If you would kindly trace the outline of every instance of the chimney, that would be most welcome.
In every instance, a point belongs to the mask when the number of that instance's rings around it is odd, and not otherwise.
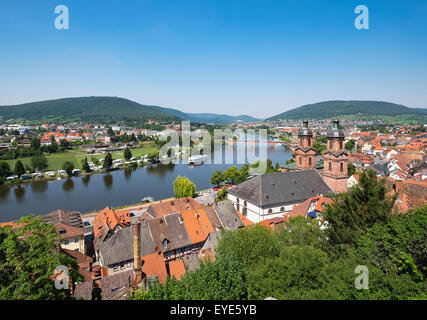
[[[134,270],[136,274],[141,273],[141,263],[142,265],[141,256],[141,224],[139,221],[134,224]]]

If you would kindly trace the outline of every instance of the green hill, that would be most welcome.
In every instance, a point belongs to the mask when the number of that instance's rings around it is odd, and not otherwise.
[[[257,119],[247,116],[233,116],[214,114],[199,114],[185,113],[175,109],[149,105],[143,105],[130,100],[116,97],[80,97],[78,98],[69,98],[28,103],[18,105],[0,106],[0,120],[5,121],[20,121],[26,123],[42,123],[46,122],[51,123],[78,122],[78,121],[109,124],[119,122],[132,123],[136,123],[148,120],[148,119],[161,121],[176,120],[189,120],[193,122],[203,122],[226,123],[234,122],[238,120],[247,121],[256,121]]]
[[[151,106],[143,105],[137,103],[126,99],[114,97],[83,97],[79,98],[69,98],[36,102],[9,106],[0,106],[0,116],[3,121],[12,120],[20,120],[37,123],[38,122],[49,122],[53,123],[81,121],[90,122],[106,122],[106,123],[118,121],[139,121],[148,119],[159,120],[178,120],[179,118],[175,116]]]
[[[371,119],[385,117],[408,116],[405,118],[424,119],[427,115],[427,109],[417,109],[409,108],[405,106],[387,102],[377,101],[326,101],[318,103],[306,105],[290,110],[269,118],[265,120],[278,120],[285,119],[296,120],[305,118],[326,119],[337,116],[358,119]]]

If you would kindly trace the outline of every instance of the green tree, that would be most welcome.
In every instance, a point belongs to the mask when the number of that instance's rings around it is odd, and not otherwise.
[[[358,242],[358,252],[373,265],[390,274],[394,275],[409,274],[414,281],[421,283],[427,276],[427,204],[424,207],[413,210],[405,214],[392,215],[391,220],[386,224],[376,224],[367,231],[365,235],[360,238]]]
[[[19,177],[21,177],[22,174],[25,174],[26,171],[23,164],[20,160],[17,160],[17,161],[14,168],[14,174],[18,176]]]
[[[360,179],[359,184],[354,186],[347,192],[341,193],[334,196],[335,205],[327,207],[323,214],[324,218],[328,223],[327,233],[330,243],[339,251],[347,247],[352,247],[356,246],[359,237],[366,233],[367,229],[377,223],[387,223],[390,219],[392,210],[396,197],[387,195],[387,188],[384,179],[377,180],[376,173],[372,170],[360,173]]]
[[[112,157],[111,153],[108,152],[105,157],[104,160],[104,165],[103,163],[104,168],[109,169],[111,168],[112,164]]]
[[[348,170],[348,176],[350,177],[354,174],[356,173],[356,168],[353,164],[349,162],[348,165],[347,172]]]
[[[316,141],[313,143],[313,147],[315,150],[317,155],[319,155],[323,154],[327,147],[326,146],[326,145],[318,141]]]
[[[237,178],[239,174],[239,170],[238,170],[237,166],[232,166],[228,168],[224,171],[223,177],[224,175],[224,180],[234,182],[236,178]]]
[[[356,141],[352,139],[350,140],[349,141],[345,143],[345,149],[350,152],[351,151],[352,151],[355,146],[356,142]]]
[[[42,153],[41,154],[32,156],[30,162],[31,160],[31,164],[34,169],[34,170],[38,170],[42,171],[47,169],[48,167],[48,160],[46,156]]]
[[[60,147],[62,151],[70,148],[70,144],[66,139],[62,139],[60,142]]]
[[[168,278],[165,285],[160,285],[156,280],[153,284],[149,291],[142,290],[136,290],[133,299],[140,300],[157,300],[161,299],[166,300],[170,299],[177,300],[189,299],[204,300],[239,300],[247,298],[245,278],[241,265],[233,259],[228,257],[219,257],[216,261],[212,262],[209,260],[201,263],[200,269],[191,272],[187,272],[181,280],[172,279]]]
[[[12,173],[10,167],[8,163],[4,161],[1,161],[0,164],[0,182],[1,184],[5,182],[6,178]]]
[[[279,162],[276,162],[275,167],[275,169],[279,171],[280,170],[280,166]]]
[[[58,151],[58,146],[57,144],[54,136],[51,136],[51,144],[49,145],[48,150],[50,153],[54,153]]]
[[[186,177],[179,176],[175,179],[174,184],[174,190],[175,198],[193,197],[192,196],[196,193],[196,187],[194,183]]]
[[[74,165],[71,161],[65,161],[63,164],[62,168],[67,172],[67,175],[71,177],[73,175]]]
[[[216,251],[217,255],[223,257],[232,257],[241,264],[244,268],[250,268],[250,266],[266,260],[267,258],[276,256],[279,252],[277,244],[277,240],[272,231],[266,227],[259,225],[255,225],[234,231],[226,231],[220,239]]]
[[[70,283],[78,282],[83,280],[78,271],[78,266],[75,260],[58,250],[59,246],[60,238],[53,225],[41,222],[39,218],[35,218],[28,216],[21,218],[19,222],[20,228],[13,230],[10,226],[0,227],[0,268],[1,272],[0,281],[0,300],[22,300],[26,299],[31,300],[50,300],[67,299],[71,298],[70,290],[60,290],[56,289],[53,279],[54,271],[57,266],[63,265],[69,268]]]
[[[33,137],[31,140],[31,148],[34,150],[39,150],[41,145],[40,139],[37,137]]]
[[[91,172],[90,165],[89,167],[88,161],[86,156],[83,160],[82,158],[82,169],[87,173]]]
[[[128,161],[132,158],[132,154],[130,148],[128,147],[126,147],[123,153],[124,157],[125,160]]]
[[[220,190],[217,193],[216,197],[216,201],[219,202],[223,201],[227,199],[227,192],[228,188],[226,186],[224,187]]]
[[[225,180],[224,175],[222,171],[218,169],[212,175],[210,179],[210,184],[217,186],[219,185]]]

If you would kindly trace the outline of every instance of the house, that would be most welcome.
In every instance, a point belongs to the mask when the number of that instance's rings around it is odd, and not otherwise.
[[[67,210],[56,210],[41,217],[41,221],[52,224],[54,225],[58,233],[61,238],[61,248],[74,251],[78,251],[84,254],[86,253],[85,238],[85,231],[81,217],[81,213],[77,211]]]
[[[359,184],[359,180],[360,178],[359,174],[353,174],[348,180],[348,188],[350,188],[358,184]]]
[[[95,250],[96,251],[100,243],[108,238],[112,234],[118,230],[123,229],[129,226],[131,219],[129,211],[122,211],[118,213],[113,209],[107,206],[107,207],[100,211],[92,222],[94,235],[94,240],[93,242]]]
[[[284,213],[290,212],[295,206],[314,196],[321,195],[327,195],[333,192],[331,188],[327,185],[320,174],[317,170],[301,170],[301,171],[264,174],[244,182],[228,190],[228,198],[232,203],[236,210],[251,221],[257,223],[267,219],[278,217],[282,217]]]

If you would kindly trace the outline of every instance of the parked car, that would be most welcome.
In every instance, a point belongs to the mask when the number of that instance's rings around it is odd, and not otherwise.
[[[13,176],[8,176],[6,179],[6,181],[11,181],[15,180],[19,178],[17,175],[11,175]]]

